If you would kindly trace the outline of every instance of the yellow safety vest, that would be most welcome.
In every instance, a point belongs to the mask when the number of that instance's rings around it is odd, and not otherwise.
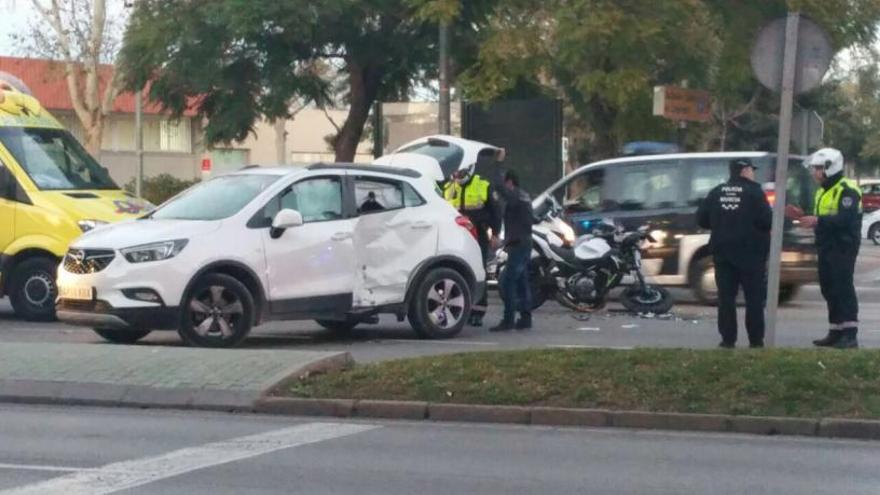
[[[858,211],[862,211],[861,199],[862,195],[861,191],[857,184],[844,177],[833,186],[827,190],[821,188],[816,192],[814,202],[814,211],[816,216],[826,216],[838,214],[839,209],[840,199],[845,189],[852,189],[857,193],[859,198]]]
[[[462,186],[453,181],[449,182],[444,189],[444,198],[453,206],[460,211],[468,211],[479,210],[485,207],[489,200],[489,195],[490,183],[476,174],[467,185]]]

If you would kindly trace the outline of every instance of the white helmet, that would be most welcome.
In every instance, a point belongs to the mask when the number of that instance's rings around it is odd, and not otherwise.
[[[831,148],[823,148],[813,154],[808,158],[806,163],[808,167],[823,167],[825,171],[826,176],[830,177],[844,171],[844,158],[842,154],[839,150]]]

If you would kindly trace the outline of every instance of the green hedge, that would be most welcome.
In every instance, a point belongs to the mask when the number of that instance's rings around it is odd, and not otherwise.
[[[161,174],[157,176],[145,178],[142,187],[142,194],[143,198],[155,205],[159,205],[182,191],[199,182],[198,180],[190,181],[179,179],[169,174]],[[133,193],[135,192],[135,179],[132,179],[129,183],[124,186],[126,190]]]

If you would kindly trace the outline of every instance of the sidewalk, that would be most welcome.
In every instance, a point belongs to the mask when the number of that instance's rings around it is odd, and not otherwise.
[[[83,404],[108,406],[162,407],[231,410],[249,410],[255,402],[286,381],[314,372],[339,368],[351,364],[349,353],[269,350],[225,350],[84,344],[3,343],[0,347],[0,402],[71,404]]]

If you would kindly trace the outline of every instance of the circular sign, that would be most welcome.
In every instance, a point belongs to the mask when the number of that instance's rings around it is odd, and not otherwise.
[[[820,85],[830,65],[835,53],[830,37],[824,29],[808,18],[800,17],[799,24],[798,43],[794,91],[799,94],[811,91]],[[762,85],[776,92],[781,92],[786,32],[786,17],[772,21],[759,32],[751,54],[751,64],[755,75]]]

